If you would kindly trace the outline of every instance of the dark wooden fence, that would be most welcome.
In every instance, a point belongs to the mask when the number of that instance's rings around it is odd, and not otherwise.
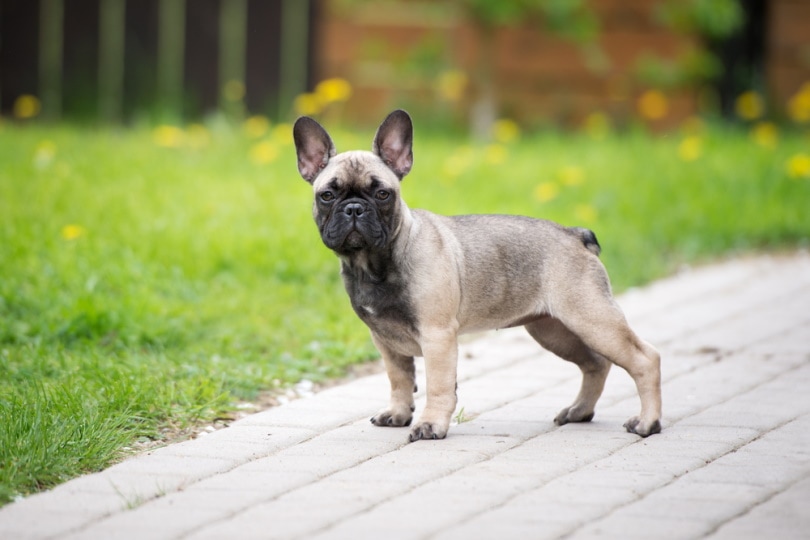
[[[312,22],[317,15],[317,0],[0,0],[0,111],[9,115],[18,96],[29,94],[40,99],[43,118],[101,119],[113,122],[136,119],[142,116],[193,118],[218,109],[233,114],[251,112],[275,115],[289,113],[293,97],[310,86],[313,47]]]

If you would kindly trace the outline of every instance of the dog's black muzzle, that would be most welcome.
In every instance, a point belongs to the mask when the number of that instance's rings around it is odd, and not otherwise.
[[[328,247],[341,254],[348,254],[365,249],[379,249],[385,246],[387,235],[377,210],[373,205],[364,199],[356,198],[351,198],[334,207],[333,212],[326,222],[322,235],[323,242]]]

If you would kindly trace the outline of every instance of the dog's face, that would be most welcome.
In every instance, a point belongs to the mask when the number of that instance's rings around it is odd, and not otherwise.
[[[313,214],[324,244],[340,255],[347,256],[363,251],[384,251],[389,245],[393,234],[400,224],[401,216],[400,182],[412,167],[412,126],[410,118],[404,111],[393,111],[379,127],[375,136],[371,152],[351,151],[336,155],[335,147],[328,133],[314,120],[308,117],[299,118],[294,127],[294,135],[299,171],[303,178],[312,184],[314,193]]]

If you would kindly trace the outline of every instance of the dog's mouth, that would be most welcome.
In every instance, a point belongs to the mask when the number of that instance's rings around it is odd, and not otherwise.
[[[322,238],[326,246],[340,254],[348,254],[367,249],[378,249],[384,247],[386,240],[386,235],[382,226],[376,221],[352,219],[340,219],[328,224],[323,233]]]
[[[366,247],[366,241],[362,234],[356,229],[349,232],[342,244],[343,249],[349,251],[359,251]]]

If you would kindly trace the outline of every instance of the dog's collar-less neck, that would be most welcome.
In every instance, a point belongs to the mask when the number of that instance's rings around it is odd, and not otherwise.
[[[381,252],[374,252],[370,253],[366,251],[353,255],[341,257],[343,270],[344,273],[348,273],[360,281],[375,284],[384,282],[387,278],[391,267],[391,259],[392,255],[389,249]]]

